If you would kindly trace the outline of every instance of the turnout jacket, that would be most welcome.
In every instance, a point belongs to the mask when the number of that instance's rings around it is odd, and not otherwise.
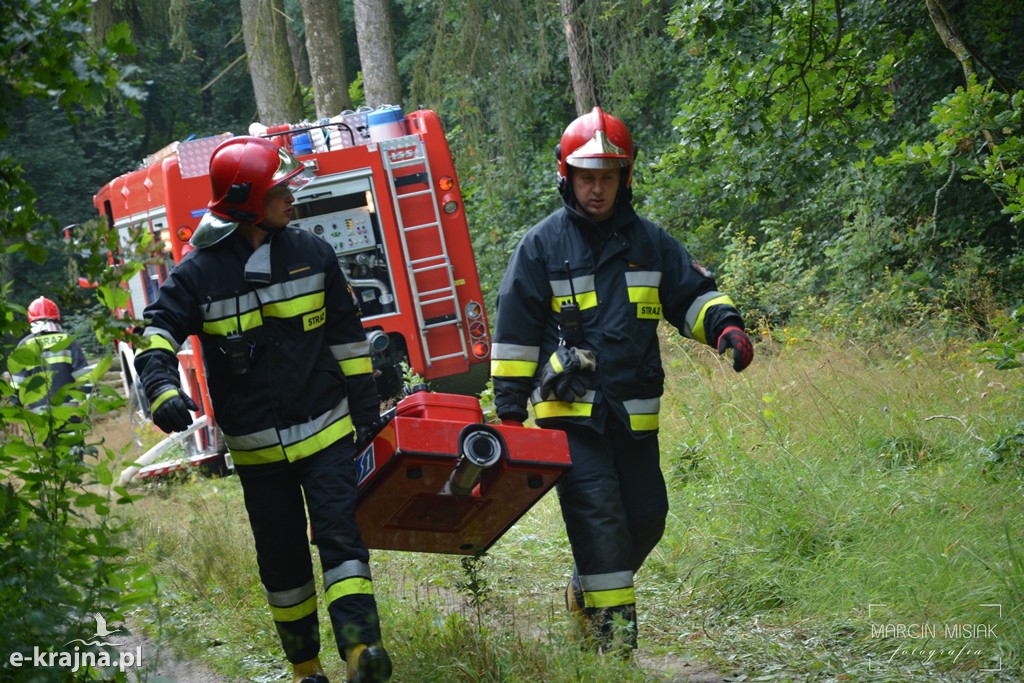
[[[37,411],[49,405],[54,395],[62,388],[73,383],[91,369],[79,344],[63,331],[58,329],[54,331],[31,333],[20,340],[8,361],[8,369],[11,374],[12,383],[19,391],[14,394],[17,403],[24,401],[27,408]],[[44,380],[39,386],[28,380],[36,375],[43,375]],[[39,354],[30,358],[22,349],[28,349]],[[70,396],[65,396],[65,403],[75,403]]]
[[[275,233],[254,252],[238,230],[216,244],[189,252],[162,284],[158,298],[145,309],[147,349],[136,355],[136,366],[148,397],[167,382],[179,387],[177,352],[190,334],[199,335],[214,414],[236,465],[253,465],[304,458],[353,433],[354,424],[369,424],[379,419],[379,400],[373,376],[369,348],[354,295],[328,243],[293,227]],[[238,362],[248,367],[239,375]]]
[[[556,426],[566,420],[601,429],[608,410],[616,412],[637,438],[656,431],[664,378],[657,328],[662,318],[677,328],[683,335],[714,347],[723,328],[744,323],[729,297],[719,292],[712,274],[694,259],[678,241],[654,223],[636,214],[628,200],[619,205],[610,220],[599,226],[567,203],[528,231],[516,249],[499,291],[491,366],[497,414],[504,419],[525,419],[527,400],[531,399],[539,426]],[[544,366],[560,342],[561,308],[575,299],[582,319],[582,338],[566,341],[566,345],[594,351],[597,367],[590,392],[571,403],[542,399],[537,388]]]

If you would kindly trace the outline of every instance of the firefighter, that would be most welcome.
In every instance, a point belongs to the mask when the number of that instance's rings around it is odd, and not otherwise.
[[[19,341],[16,348],[33,347],[38,351],[41,364],[26,365],[19,361],[14,353],[8,362],[12,383],[19,390],[14,397],[35,412],[40,412],[50,405],[52,398],[64,387],[72,384],[91,369],[80,345],[65,332],[61,325],[61,315],[58,307],[51,299],[41,296],[30,303],[27,309],[27,316],[31,332]],[[29,379],[40,374],[46,379],[41,386],[36,387]],[[75,403],[70,396],[65,396],[65,403]],[[71,420],[78,423],[78,417]]]
[[[527,417],[527,399],[533,404],[537,426],[566,432],[573,465],[556,486],[575,565],[566,590],[566,608],[587,628],[587,640],[601,649],[626,655],[637,646],[634,576],[664,533],[668,509],[666,485],[659,465],[659,410],[664,378],[657,329],[663,318],[685,336],[714,347],[722,355],[731,348],[733,368],[741,372],[752,360],[753,350],[741,317],[728,296],[718,291],[714,277],[670,234],[633,211],[631,180],[636,151],[628,128],[617,118],[595,108],[567,126],[556,149],[561,207],[532,228],[517,246],[499,291],[492,363],[496,413],[504,424],[520,425]]]
[[[161,286],[158,298],[144,310],[146,349],[137,355],[136,366],[150,403],[154,424],[168,433],[187,429],[198,407],[180,386],[177,353],[190,334],[200,337],[213,411],[236,466],[254,539],[259,572],[273,619],[296,683],[327,683],[320,663],[317,600],[307,529],[319,552],[327,609],[349,681],[364,683],[390,680],[392,662],[383,647],[367,549],[355,520],[357,477],[354,461],[358,442],[365,442],[380,427],[379,402],[358,304],[329,244],[310,234],[287,226],[292,216],[293,191],[310,180],[313,174],[286,150],[263,138],[239,135],[218,145],[210,160],[212,200],[190,243],[194,246]]]

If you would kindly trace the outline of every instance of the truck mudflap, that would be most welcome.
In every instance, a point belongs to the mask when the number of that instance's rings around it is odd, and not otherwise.
[[[562,431],[484,424],[480,400],[468,396],[421,392],[405,397],[388,416],[386,424],[372,441],[357,457],[360,493],[355,517],[369,548],[465,555],[474,555],[486,551],[553,486],[571,464],[566,436]]]

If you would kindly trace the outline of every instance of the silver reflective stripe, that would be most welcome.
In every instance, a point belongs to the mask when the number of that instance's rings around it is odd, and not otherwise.
[[[628,414],[633,415],[658,414],[660,410],[660,398],[652,398],[650,399],[636,399],[623,401],[623,404]]]
[[[204,320],[211,321],[238,316],[259,308],[261,304],[265,306],[270,304],[295,298],[308,294],[320,292],[324,289],[325,277],[324,273],[318,273],[295,280],[284,282],[261,288],[258,295],[254,292],[250,292],[237,296],[203,304],[202,308]]]
[[[330,350],[334,358],[339,361],[354,358],[369,356],[370,355],[369,341],[363,340],[362,341],[336,345],[331,345]]]
[[[267,601],[271,606],[278,607],[291,607],[300,603],[315,595],[315,580],[310,580],[307,584],[299,588],[280,591],[271,591],[264,589]]]
[[[660,286],[662,275],[661,271],[634,271],[625,273],[626,282],[628,287],[651,287],[656,288]]]
[[[574,289],[577,295],[586,292],[591,292],[595,290],[595,280],[594,275],[579,276],[581,277],[572,278],[572,289],[568,279],[562,280],[554,280],[550,281],[553,296],[558,298],[567,297],[571,297]]]
[[[626,588],[633,587],[633,575],[631,571],[627,570],[626,571],[607,573],[608,574],[580,575],[580,582],[582,589],[586,592],[593,592]]]
[[[324,587],[329,587],[335,583],[346,579],[358,577],[368,579],[372,579],[369,564],[358,560],[350,560],[324,572]]]
[[[346,397],[333,409],[319,416],[312,418],[307,422],[280,430],[281,444],[286,447],[300,442],[321,432],[328,426],[340,420],[349,414],[348,398]]]
[[[573,403],[593,403],[596,397],[596,390],[588,390],[583,397],[574,399]],[[540,390],[538,386],[531,394],[530,400],[535,405],[546,401],[541,396]],[[557,401],[553,395],[547,400],[548,402]]]
[[[280,443],[277,432],[273,427],[259,431],[243,435],[235,436],[224,433],[225,443],[231,450],[250,451],[256,451],[266,448],[280,445]]]
[[[95,366],[87,366],[72,372],[73,378],[77,379],[87,374],[92,370],[93,370]]]
[[[689,308],[686,313],[683,332],[684,336],[692,338],[692,331],[706,303],[711,300],[724,295],[717,291],[710,291],[698,297]]]
[[[530,346],[502,343],[495,343],[492,347],[491,356],[492,360],[505,360],[538,361],[540,350],[540,346]]]
[[[154,326],[150,326],[145,329],[142,337],[158,336],[162,338],[170,344],[176,354],[180,350],[181,346],[170,332]]]

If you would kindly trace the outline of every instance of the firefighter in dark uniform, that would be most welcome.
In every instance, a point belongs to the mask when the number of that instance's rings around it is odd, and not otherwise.
[[[629,131],[621,121],[597,108],[568,125],[557,147],[558,185],[564,206],[530,229],[517,247],[500,288],[491,364],[497,414],[504,423],[519,424],[527,417],[527,400],[531,400],[538,426],[566,431],[573,465],[556,486],[575,565],[566,593],[566,608],[584,624],[592,641],[603,650],[626,654],[637,646],[634,576],[662,536],[668,512],[666,485],[659,465],[658,418],[664,378],[657,329],[662,318],[693,340],[711,345],[723,354],[731,348],[734,369],[741,372],[752,360],[753,350],[741,317],[728,296],[718,291],[714,277],[671,235],[633,210],[631,180],[635,151]]]
[[[24,364],[16,351],[8,361],[12,384],[20,390],[15,396],[16,400],[34,411],[40,411],[49,406],[52,398],[64,387],[70,385],[91,370],[81,346],[64,331],[61,325],[61,315],[58,307],[51,299],[41,296],[31,302],[26,310],[31,332],[18,342],[16,349],[30,347],[39,352],[38,362]],[[42,376],[45,380],[37,386],[29,380],[35,376]],[[71,396],[65,396],[65,402],[73,403]],[[88,390],[88,386],[83,386],[83,390]]]
[[[162,284],[158,298],[144,310],[146,349],[137,355],[136,366],[151,406],[154,423],[167,433],[187,429],[198,407],[181,388],[176,354],[189,335],[199,335],[213,409],[240,478],[255,543],[260,576],[273,618],[296,683],[327,683],[318,656],[320,645],[315,584],[307,531],[306,508],[312,540],[318,547],[324,581],[325,601],[341,656],[346,661],[349,680],[364,683],[390,680],[391,662],[383,647],[367,549],[354,517],[357,494],[356,443],[367,439],[380,426],[379,402],[358,304],[329,244],[299,229],[289,228],[294,198],[292,191],[309,181],[313,174],[284,149],[263,138],[242,136],[229,139],[216,148],[209,164],[213,201],[191,240],[193,247]]]

